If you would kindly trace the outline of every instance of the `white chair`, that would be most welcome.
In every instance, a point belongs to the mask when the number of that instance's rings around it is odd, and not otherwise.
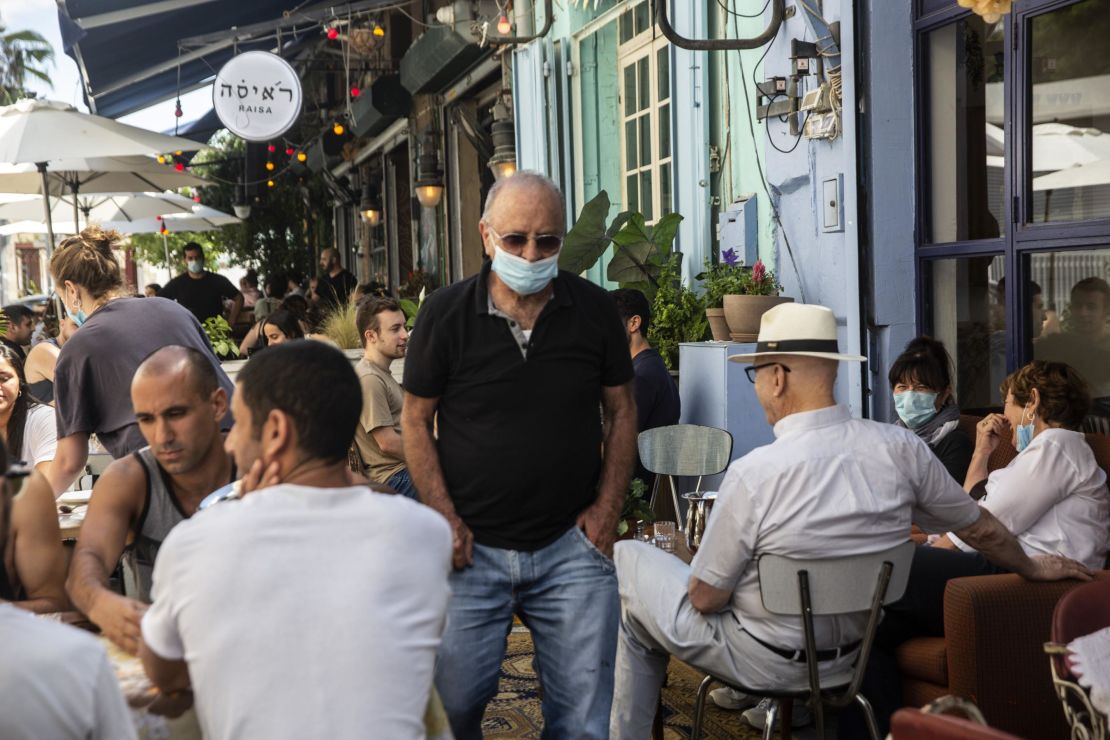
[[[726,430],[707,426],[681,424],[653,428],[640,433],[638,437],[638,448],[641,461],[645,469],[657,475],[652,493],[650,505],[654,509],[661,476],[666,476],[669,482],[679,531],[684,531],[676,484],[674,480],[675,476],[697,477],[695,492],[700,492],[702,477],[719,473],[725,470],[729,464],[733,443],[732,435]]]
[[[824,738],[824,706],[843,708],[855,702],[863,709],[871,738],[878,740],[878,729],[870,704],[859,691],[883,606],[898,600],[904,594],[915,544],[908,541],[895,547],[876,553],[818,560],[801,560],[771,555],[760,556],[757,564],[763,605],[772,614],[801,617],[805,640],[808,682],[768,689],[755,689],[712,675],[706,675],[697,692],[691,739],[700,738],[706,697],[711,683],[719,682],[747,694],[770,698],[775,700],[767,714],[763,738],[772,739],[781,701],[806,700],[813,706],[818,736]],[[867,626],[861,640],[853,669],[834,675],[820,676],[812,617],[848,614],[868,612]]]

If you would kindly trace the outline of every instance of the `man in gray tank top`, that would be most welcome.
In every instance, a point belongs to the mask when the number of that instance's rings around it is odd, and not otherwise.
[[[141,617],[150,600],[150,575],[159,546],[174,525],[193,514],[204,497],[235,478],[234,461],[225,450],[219,423],[228,410],[228,398],[208,358],[197,350],[171,345],[155,352],[140,365],[131,384],[131,395],[138,425],[149,446],[112,463],[95,485],[70,568],[66,589],[73,603],[119,647],[133,654],[137,653]],[[109,578],[122,559],[126,597],[109,589]]]

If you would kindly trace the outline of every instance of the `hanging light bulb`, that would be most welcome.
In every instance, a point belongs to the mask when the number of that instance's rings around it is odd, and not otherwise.
[[[372,35],[380,38],[385,36],[385,31],[383,27],[379,24],[375,23],[372,31]]]
[[[333,133],[337,136],[343,135],[345,128],[341,123],[337,122],[333,126]]]
[[[511,24],[506,14],[502,13],[499,17],[497,23],[497,30],[500,35],[505,36],[509,35],[511,31]]]
[[[307,156],[305,152],[298,152],[296,156],[298,162],[304,162],[307,160]]]
[[[273,171],[275,168],[275,164],[271,161],[267,161],[265,164],[265,169],[268,171]]]
[[[270,153],[274,153],[276,150],[276,145],[275,145],[271,143],[267,147],[267,151]]]
[[[352,86],[350,92],[352,98],[358,98],[361,94],[361,89],[356,86]]]
[[[296,150],[292,147],[287,147],[285,151],[285,155],[290,157],[294,155],[295,151]]]
[[[176,102],[175,113],[174,112],[175,117],[179,118],[183,116],[183,112],[180,100],[179,98]]]
[[[326,31],[326,35],[328,39],[333,41],[337,39],[339,35],[338,29],[334,26],[330,26]]]
[[[160,164],[165,164],[167,160],[165,156],[161,154],[157,155],[157,162]]]
[[[184,163],[180,162],[176,162],[174,166],[175,170],[179,172],[180,172],[184,171],[185,167]]]
[[[199,194],[195,194],[192,199],[194,203],[201,203],[201,197]]]
[[[180,156],[183,154],[182,150],[178,150],[174,152],[175,157],[176,156]]]
[[[267,181],[267,188],[271,188],[275,187],[275,181],[271,179]]]

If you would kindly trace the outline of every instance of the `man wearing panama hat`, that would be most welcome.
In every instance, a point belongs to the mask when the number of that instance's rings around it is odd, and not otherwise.
[[[852,418],[848,408],[835,402],[833,390],[840,361],[864,362],[865,358],[839,352],[834,312],[822,306],[786,303],[764,313],[755,353],[730,357],[744,368],[777,439],[730,464],[700,548],[689,567],[671,555],[636,541],[618,543],[614,552],[623,611],[616,666],[616,696],[611,717],[611,738],[648,738],[669,654],[715,675],[755,688],[807,682],[801,621],[769,614],[761,603],[756,559],[766,553],[804,559],[843,556],[884,550],[907,540],[912,521],[928,532],[955,531],[996,564],[1036,581],[1088,576],[1083,566],[1058,556],[1028,558],[1011,534],[988,512],[971,500],[917,436],[897,426]],[[820,673],[831,674],[851,669],[865,626],[866,613],[815,618]],[[741,696],[749,722],[761,727],[766,714],[754,698]]]

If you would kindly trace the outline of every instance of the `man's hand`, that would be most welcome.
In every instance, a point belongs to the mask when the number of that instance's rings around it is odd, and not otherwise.
[[[602,554],[611,559],[613,555],[613,547],[616,537],[617,521],[619,517],[619,512],[614,511],[611,506],[604,505],[599,501],[593,504],[582,512],[577,519],[576,526],[583,530],[587,537]]]
[[[993,413],[987,416],[977,423],[975,447],[977,452],[993,453],[1002,439],[1009,436],[1009,423],[1002,414]]]
[[[473,546],[474,540],[471,529],[456,515],[446,517],[452,529],[453,537],[453,566],[457,571],[472,564],[473,560]]]
[[[121,649],[132,655],[138,655],[141,632],[140,621],[147,608],[145,604],[109,591],[101,591],[88,615],[89,619],[98,626],[103,634]]]
[[[1027,580],[1036,581],[1055,581],[1069,579],[1076,579],[1084,581],[1091,581],[1093,577],[1092,572],[1082,564],[1060,555],[1038,555],[1030,558],[1034,568],[1029,572],[1022,574]]]
[[[281,483],[280,466],[277,461],[270,462],[269,466],[264,466],[262,459],[257,459],[241,480],[238,494],[241,498],[254,491]]]

